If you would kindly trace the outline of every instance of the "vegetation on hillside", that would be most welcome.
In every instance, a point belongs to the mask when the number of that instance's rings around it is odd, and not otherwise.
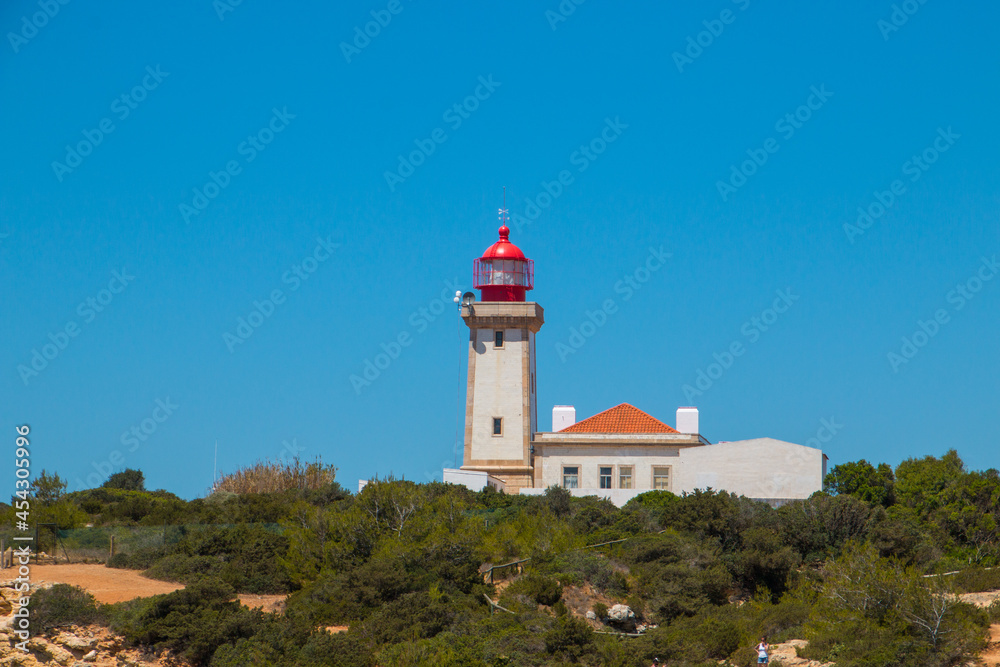
[[[963,664],[984,645],[986,627],[1000,616],[1000,605],[985,611],[959,601],[957,593],[1000,588],[1000,542],[995,528],[1000,517],[1000,474],[966,471],[956,452],[904,462],[895,469],[862,461],[834,467],[825,491],[778,508],[709,489],[679,496],[659,491],[642,494],[622,509],[595,498],[574,498],[558,487],[539,497],[513,496],[441,484],[386,480],[370,482],[357,496],[345,492],[331,477],[322,485],[293,484],[273,493],[218,493],[188,503],[168,493],[114,487],[51,495],[37,502],[75,525],[174,525],[180,537],[168,543],[114,556],[109,566],[142,569],[150,576],[187,583],[183,591],[105,607],[60,586],[36,595],[42,627],[53,627],[75,615],[106,623],[133,644],[171,650],[199,665],[366,666],[376,665],[511,666],[565,664],[647,667],[654,657],[676,667],[756,664],[752,648],[763,635],[773,643],[796,637],[810,641],[805,656],[847,667],[940,667]],[[615,603],[629,604],[637,618],[601,626],[609,633],[633,630],[637,622],[649,628],[637,638],[598,633],[581,615],[592,608],[603,619]],[[290,592],[284,615],[249,611],[232,600],[236,592]],[[332,635],[321,628],[348,624],[350,631]],[[489,566],[523,561],[495,571],[490,584]]]

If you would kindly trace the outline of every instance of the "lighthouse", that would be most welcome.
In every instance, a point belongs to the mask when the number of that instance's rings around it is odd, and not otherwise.
[[[544,322],[542,306],[526,300],[526,293],[533,289],[534,264],[510,239],[510,230],[506,224],[507,209],[500,209],[499,239],[473,262],[474,287],[480,291],[481,300],[462,305],[461,316],[470,330],[466,417],[462,470],[484,472],[503,480],[507,493],[517,493],[519,489],[533,486],[533,441],[537,428],[535,351],[535,337]]]

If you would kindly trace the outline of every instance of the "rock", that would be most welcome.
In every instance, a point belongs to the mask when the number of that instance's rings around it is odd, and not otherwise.
[[[635,615],[628,605],[616,604],[610,608],[608,612],[608,618],[613,621],[624,621],[635,618]]]
[[[93,662],[97,659],[97,655],[98,655],[96,650],[91,650],[90,652],[83,656],[82,660],[85,662]]]
[[[73,634],[61,633],[54,639],[55,643],[60,644],[72,650],[81,651],[87,651],[93,648],[94,644],[94,639],[85,639]]]
[[[50,644],[47,649],[48,653],[55,662],[60,665],[69,665],[75,661],[75,656],[65,649],[57,645]]]
[[[587,619],[592,620],[596,620],[597,616],[595,612],[593,611],[587,611],[585,615]]]

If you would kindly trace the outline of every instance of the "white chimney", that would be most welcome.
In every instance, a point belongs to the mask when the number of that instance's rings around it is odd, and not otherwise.
[[[553,407],[552,416],[552,431],[557,432],[575,424],[576,422],[576,412],[574,406],[562,406],[558,405]]]
[[[681,407],[677,409],[676,418],[676,428],[680,433],[697,435],[699,432],[699,410],[695,407]]]

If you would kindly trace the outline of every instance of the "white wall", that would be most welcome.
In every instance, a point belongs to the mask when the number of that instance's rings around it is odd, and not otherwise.
[[[520,329],[504,329],[504,348],[494,348],[494,329],[477,329],[475,344],[475,391],[472,418],[471,456],[475,460],[492,460],[503,459],[519,461],[524,460],[525,427],[523,373],[524,356],[528,353],[528,342]],[[503,434],[497,437],[492,434],[493,417],[503,417]]]
[[[458,469],[449,469],[445,468],[443,471],[443,482],[462,485],[474,491],[481,491],[487,486],[491,486],[495,490],[500,491],[504,489],[504,484],[502,480],[489,475],[485,472],[477,471],[466,471]]]
[[[822,489],[824,464],[821,450],[769,438],[761,438],[711,445],[683,450],[675,479],[678,489],[689,490],[709,487],[759,499],[785,499],[804,498]]]
[[[614,469],[613,487],[618,488],[618,467],[624,465],[633,466],[633,487],[641,492],[652,488],[652,470],[654,466],[671,466],[671,478],[675,475],[674,471],[680,460],[678,447],[664,446],[593,445],[577,446],[544,445],[544,456],[535,458],[536,467],[542,461],[542,489],[552,486],[562,486],[563,466],[578,466],[580,470],[579,488],[599,489],[599,467],[611,465]]]
[[[825,465],[821,450],[768,438],[684,448],[618,445],[594,446],[587,445],[545,446],[544,455],[535,459],[536,466],[542,464],[541,487],[533,489],[522,489],[520,493],[531,494],[543,493],[548,486],[562,486],[563,467],[567,465],[580,466],[580,488],[570,490],[574,496],[596,495],[607,498],[620,506],[636,495],[651,489],[652,466],[671,466],[670,491],[676,494],[707,488],[722,490],[751,498],[766,500],[785,500],[806,498],[816,491],[821,490]],[[618,489],[618,465],[634,465],[633,490]],[[601,465],[615,467],[612,489],[600,489],[598,478]]]
[[[576,411],[574,406],[568,406],[558,405],[553,407],[552,414],[552,432],[557,432],[576,424]]]

